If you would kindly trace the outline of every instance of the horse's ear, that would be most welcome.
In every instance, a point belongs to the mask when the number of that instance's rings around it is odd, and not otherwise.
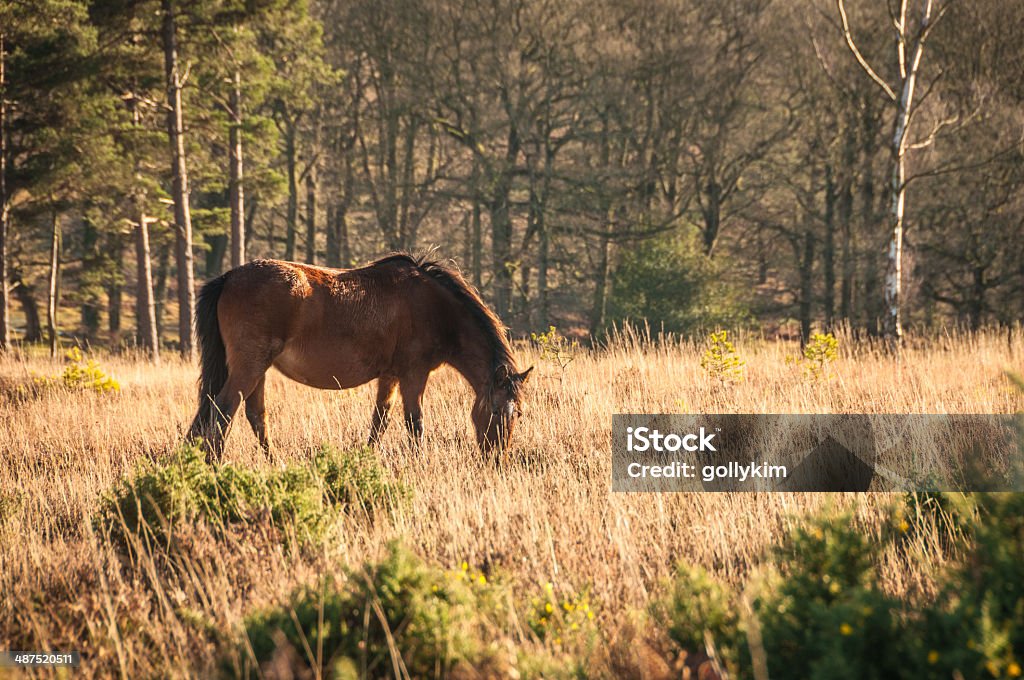
[[[534,367],[532,366],[527,369],[521,373],[516,376],[516,380],[521,383],[526,383]]]
[[[494,378],[495,384],[502,387],[506,386],[510,383],[511,375],[509,367],[505,364],[501,364],[496,368]]]

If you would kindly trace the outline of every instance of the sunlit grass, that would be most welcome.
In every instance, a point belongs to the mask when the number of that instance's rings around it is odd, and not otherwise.
[[[798,345],[737,337],[734,345],[745,361],[743,382],[723,384],[701,368],[702,344],[679,341],[654,343],[629,335],[596,352],[580,350],[566,367],[543,359],[527,346],[516,347],[521,369],[536,363],[523,418],[514,435],[515,451],[496,461],[484,459],[475,447],[468,416],[473,397],[466,383],[450,369],[439,370],[429,382],[424,404],[426,443],[420,451],[409,447],[399,418],[394,420],[377,454],[389,471],[411,489],[411,501],[387,515],[350,513],[317,549],[285,550],[279,535],[257,524],[214,536],[197,527],[187,552],[166,565],[157,554],[129,559],[90,523],[105,493],[144,459],[165,457],[178,444],[195,408],[197,369],[169,355],[156,367],[131,357],[97,355],[121,386],[119,394],[55,389],[24,399],[11,397],[9,386],[60,371],[60,364],[34,352],[0,359],[0,606],[0,648],[79,650],[89,659],[75,675],[144,677],[163,674],[168,666],[211,670],[217,652],[207,632],[235,630],[250,611],[277,604],[297,587],[382,555],[394,538],[431,563],[450,568],[465,562],[497,569],[526,593],[552,583],[558,592],[586,592],[603,634],[614,637],[633,611],[644,609],[656,584],[671,576],[678,561],[699,565],[726,582],[739,584],[767,547],[804,515],[832,505],[851,510],[866,527],[882,522],[892,498],[878,494],[611,494],[609,454],[611,415],[617,412],[749,412],[1002,413],[1024,410],[1024,397],[1010,386],[1005,370],[1023,371],[1024,345],[1001,334],[948,338],[909,347],[899,359],[841,340],[837,358],[829,363],[829,380],[815,380],[786,358],[800,354]],[[237,422],[228,440],[226,463],[263,470],[310,460],[325,442],[345,449],[365,441],[373,402],[372,385],[342,392],[316,391],[271,372],[266,390],[274,458],[266,459],[243,418]],[[885,555],[883,586],[894,594],[931,592],[936,569],[948,560],[938,535],[920,535],[911,552]]]

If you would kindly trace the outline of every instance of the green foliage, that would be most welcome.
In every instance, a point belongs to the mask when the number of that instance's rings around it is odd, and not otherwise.
[[[775,553],[777,570],[753,605],[758,618],[770,675],[779,678],[854,678],[921,677],[908,669],[912,666],[908,647],[914,640],[900,630],[898,614],[901,605],[878,588],[879,578],[874,562],[875,551],[880,547],[851,526],[850,516],[823,517],[796,530]]]
[[[556,645],[562,645],[564,641],[571,639],[578,640],[582,637],[593,637],[596,632],[593,622],[594,614],[590,605],[589,594],[585,592],[570,592],[562,597],[556,596],[552,582],[546,582],[542,593],[532,598],[526,614],[527,625],[539,639],[549,639]]]
[[[1024,663],[1024,493],[979,493],[965,499],[975,505],[975,519],[972,529],[973,545],[966,559],[950,576],[937,605],[928,617],[931,647],[942,652],[935,663],[949,677],[954,670],[959,670],[967,677],[1020,677]]]
[[[65,359],[69,362],[61,374],[54,376],[34,376],[34,382],[38,387],[46,388],[60,385],[68,389],[80,389],[93,391],[102,394],[107,394],[120,392],[120,383],[106,372],[96,360],[92,359],[85,361],[81,350],[76,346],[66,352]]]
[[[702,356],[701,365],[707,372],[711,378],[719,381],[723,384],[733,382],[742,382],[744,375],[744,367],[746,362],[738,355],[732,342],[728,340],[728,332],[724,330],[709,335],[706,342],[707,346]]]
[[[182,446],[167,462],[146,464],[130,479],[124,480],[103,498],[97,520],[122,539],[124,532],[154,538],[162,543],[169,541],[176,524],[202,521],[217,529],[267,516],[274,525],[293,527],[298,538],[307,540],[317,538],[333,516],[333,511],[355,506],[369,510],[379,506],[387,507],[405,499],[408,493],[404,486],[390,479],[369,449],[362,448],[344,452],[328,447],[322,448],[310,465],[294,465],[278,471],[261,472],[229,465],[211,465],[206,462],[204,453],[196,446]]]
[[[726,271],[722,264],[704,255],[695,239],[681,234],[646,240],[626,251],[615,273],[609,303],[609,318],[610,322],[645,321],[653,328],[690,335],[715,326],[737,327],[749,324],[751,319],[747,304],[737,287],[727,280]]]
[[[262,666],[286,649],[293,660],[293,670],[322,667],[327,678],[372,677],[448,677],[456,668],[468,666],[485,677],[532,677],[531,669],[541,669],[546,678],[568,674],[573,663],[556,664],[545,653],[525,654],[521,647],[519,657],[508,658],[507,647],[497,642],[514,634],[516,610],[510,591],[500,581],[489,579],[463,562],[460,569],[447,570],[429,565],[394,542],[383,560],[349,571],[340,579],[328,578],[294,593],[285,604],[253,614],[245,620],[245,642],[229,650],[226,659],[237,659],[228,672],[250,678],[256,673],[251,661]]]
[[[662,584],[661,593],[651,601],[648,611],[653,619],[681,649],[694,651],[707,649],[706,635],[709,635],[721,662],[733,673],[737,672],[739,654],[746,640],[740,629],[740,619],[727,590],[717,582],[703,569],[679,564],[673,578]]]
[[[944,507],[954,508],[959,521],[969,522],[972,541],[965,561],[940,576],[941,595],[931,604],[901,600],[882,591],[877,566],[881,553],[914,529],[900,513],[894,514],[882,538],[866,537],[847,516],[824,516],[794,530],[772,554],[772,568],[753,588],[752,615],[747,619],[736,615],[740,597],[695,568],[681,567],[649,609],[652,617],[680,647],[691,652],[703,649],[705,632],[710,634],[721,660],[735,677],[751,678],[754,655],[765,662],[771,678],[831,679],[836,678],[1019,677],[1024,647],[1024,494],[955,495],[942,501]]]
[[[553,363],[563,370],[575,359],[579,344],[576,340],[569,340],[560,334],[555,326],[549,326],[548,331],[540,333],[530,333],[531,341],[539,348],[541,359]]]
[[[838,357],[838,341],[832,333],[825,334],[813,333],[803,350],[803,356],[807,363],[806,369],[810,377],[817,379],[825,377],[828,365]]]

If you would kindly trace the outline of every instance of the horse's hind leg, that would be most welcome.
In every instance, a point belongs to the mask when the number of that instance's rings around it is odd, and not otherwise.
[[[207,441],[209,449],[208,461],[218,461],[222,458],[225,440],[233,418],[239,407],[244,396],[251,395],[257,385],[263,378],[266,368],[255,370],[246,368],[242,370],[229,372],[228,380],[214,401],[213,410],[213,423],[209,429]]]
[[[245,397],[245,415],[257,438],[265,454],[269,456],[270,450],[270,444],[267,432],[267,422],[264,396],[265,384],[265,373],[250,394]]]
[[[393,403],[395,391],[398,383],[393,377],[382,377],[378,379],[376,403],[372,419],[368,444],[373,447],[378,443],[387,425],[389,413]]]

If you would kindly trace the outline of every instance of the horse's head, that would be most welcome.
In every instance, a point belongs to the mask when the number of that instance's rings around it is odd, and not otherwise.
[[[532,371],[532,367],[520,373],[516,373],[510,366],[503,364],[497,368],[491,381],[489,388],[478,400],[473,411],[473,421],[476,431],[478,444],[485,450],[496,448],[500,450],[507,448],[517,419],[521,412],[521,399],[522,389]]]

